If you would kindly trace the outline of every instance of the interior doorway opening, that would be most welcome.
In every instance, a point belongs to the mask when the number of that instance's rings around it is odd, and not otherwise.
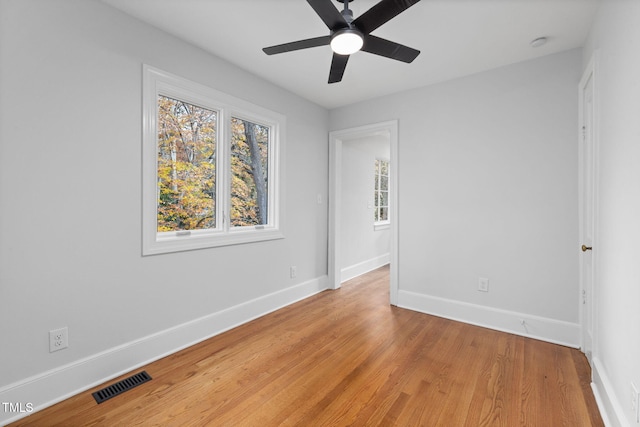
[[[342,148],[342,196],[339,215],[342,225],[342,231],[337,244],[341,246],[341,279],[341,283],[359,276],[389,263],[390,237],[389,195],[390,150],[389,137],[385,132],[343,141]]]
[[[398,148],[398,121],[390,121],[360,127],[330,132],[330,184],[329,211],[329,282],[331,288],[338,289],[343,281],[351,277],[361,269],[361,273],[380,267],[375,263],[389,263],[389,285],[390,303],[397,306],[398,280],[398,217],[397,211],[398,189],[398,172],[397,168]],[[357,253],[359,244],[366,245],[367,238],[362,238],[363,242],[356,243],[353,248],[344,244],[344,238],[354,231],[354,220],[345,216],[344,211],[350,206],[349,192],[353,191],[349,186],[345,187],[351,171],[346,162],[354,158],[352,151],[358,147],[369,154],[365,156],[376,159],[372,147],[377,144],[387,144],[388,148],[388,213],[389,221],[388,226],[377,231],[386,233],[388,237],[388,254],[371,257],[359,263],[351,263],[355,258],[349,252],[353,249]],[[374,217],[375,202],[373,197],[374,185],[374,167],[372,163],[370,193],[363,196],[365,211],[371,206],[370,236],[375,240]],[[383,153],[377,157],[386,157]],[[378,238],[384,235],[378,234]]]

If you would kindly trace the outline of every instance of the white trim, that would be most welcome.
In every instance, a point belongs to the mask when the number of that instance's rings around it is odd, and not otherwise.
[[[603,410],[604,404],[598,388],[595,384],[596,383],[591,382],[590,385],[601,417],[605,426],[607,427],[611,426],[611,423],[607,415]]]
[[[330,132],[329,137],[329,229],[328,266],[329,286],[334,289],[339,289],[341,281],[341,267],[340,263],[341,255],[339,240],[341,229],[340,213],[341,205],[342,157],[342,147],[343,141],[378,134],[388,135],[390,142],[390,182],[389,215],[392,220],[390,230],[390,304],[397,305],[399,276],[398,267],[398,227],[399,222],[398,207],[399,194],[398,189],[398,120],[390,121]]]
[[[374,231],[380,231],[390,229],[390,226],[391,222],[389,221],[383,221],[385,222],[380,222],[374,223]]]
[[[349,280],[388,264],[390,259],[390,255],[391,254],[387,253],[359,263],[341,269],[341,284]]]
[[[606,374],[606,372],[599,358],[594,356],[592,359],[592,381],[591,386],[602,418],[606,427],[612,427],[629,426],[623,406],[617,398],[615,394],[613,385]]]
[[[284,203],[283,186],[284,180],[280,166],[280,158],[284,156],[286,117],[280,114],[208,87],[147,65],[143,65],[143,82],[142,107],[143,124],[142,147],[142,255],[150,255],[270,240],[283,238],[281,208]],[[159,94],[191,103],[217,112],[217,149],[216,157],[221,161],[217,163],[216,176],[216,186],[219,197],[216,204],[217,228],[210,230],[197,230],[181,235],[177,233],[157,233],[157,98]],[[228,131],[232,117],[245,119],[270,128],[268,196],[268,224],[255,227],[230,227],[227,217],[230,207],[230,167],[226,162],[230,155],[230,137]]]
[[[443,298],[420,294],[403,290],[399,290],[398,306],[404,308],[453,320],[540,340],[575,348],[579,348],[580,330],[579,324],[531,315]]]
[[[311,296],[327,289],[327,277],[323,276],[293,286],[182,324],[119,346],[60,367],[31,377],[0,389],[0,402],[31,402],[36,412],[52,405],[161,358],[186,348],[257,318]],[[0,425],[4,425],[29,415],[29,413],[7,413],[0,411]],[[152,377],[154,372],[148,372]]]

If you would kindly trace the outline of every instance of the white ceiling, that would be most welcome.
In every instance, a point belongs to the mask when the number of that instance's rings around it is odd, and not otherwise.
[[[101,0],[106,3],[230,62],[286,89],[327,108],[333,108],[400,91],[411,89],[582,46],[600,0],[423,0],[371,33],[422,51],[413,63],[407,64],[363,52],[351,55],[342,82],[329,85],[327,81],[332,53],[328,46],[269,56],[261,52],[263,47],[329,34],[327,28],[305,0]],[[375,4],[378,0],[354,0],[350,5],[356,18]],[[529,41],[542,36],[548,37],[548,44],[532,49]]]

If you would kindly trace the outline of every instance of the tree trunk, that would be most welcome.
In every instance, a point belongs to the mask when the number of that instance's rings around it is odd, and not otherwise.
[[[247,121],[243,121],[245,132],[246,141],[250,150],[252,174],[254,183],[256,188],[256,192],[258,212],[258,216],[260,220],[260,224],[267,224],[267,192],[266,181],[262,164],[260,151],[255,132],[255,124]]]

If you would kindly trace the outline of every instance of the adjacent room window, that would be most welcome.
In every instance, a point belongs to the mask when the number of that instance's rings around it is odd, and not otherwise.
[[[388,227],[390,223],[389,218],[389,161],[384,159],[375,159],[374,200],[374,226],[377,228],[383,228]]]
[[[144,66],[143,199],[143,254],[147,255],[282,238],[278,216],[279,206],[282,201],[279,196],[278,160],[283,138],[284,117],[278,114],[190,81]]]

